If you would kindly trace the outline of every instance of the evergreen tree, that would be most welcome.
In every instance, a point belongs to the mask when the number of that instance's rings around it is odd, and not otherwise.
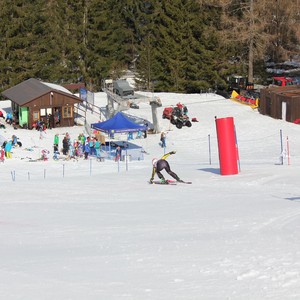
[[[184,91],[195,92],[207,87],[215,82],[218,77],[217,72],[212,70],[216,65],[216,52],[217,42],[211,21],[205,19],[207,12],[193,1],[185,0],[186,1],[176,0],[172,1],[161,1],[161,6],[157,5],[154,14],[152,22],[152,44],[146,39],[143,43],[149,51],[144,51],[145,55],[152,58],[147,60],[141,56],[140,61],[139,68],[145,67],[144,61],[148,61],[151,67],[152,81],[155,82],[155,90],[162,91]],[[210,34],[206,35],[206,30],[209,30]]]
[[[132,50],[135,43],[132,29],[128,21],[129,7],[128,3],[118,2],[111,0],[104,0],[100,1],[92,0],[90,2],[88,13],[87,34],[87,43],[85,61],[87,68],[87,73],[90,78],[94,78],[95,84],[99,86],[101,84],[101,80],[107,77],[111,77],[115,79],[120,77],[123,71],[127,70],[133,58],[133,54]]]
[[[2,61],[2,65],[7,65],[5,73],[1,78],[2,82],[7,84],[11,86],[31,77],[39,78],[45,81],[62,83],[77,76],[79,72],[76,63],[78,56],[76,37],[77,28],[67,20],[74,20],[72,17],[68,19],[70,15],[66,13],[70,7],[72,1],[62,2],[39,0],[41,1],[14,1],[13,5],[3,5],[9,9],[0,11],[2,21],[8,16],[10,17],[10,22],[1,22],[1,41],[4,46],[1,51]],[[1,87],[6,88],[5,84]]]
[[[254,70],[255,65],[263,65],[266,58],[268,58],[276,61],[288,58],[290,53],[296,49],[299,42],[297,39],[297,28],[299,28],[297,4],[295,2],[287,0],[276,1],[268,0],[255,1],[251,0],[218,0],[219,5],[223,8],[223,22],[220,31],[220,39],[227,50],[227,54],[224,58],[224,61],[232,56],[232,67],[231,71],[236,71],[239,75],[244,75],[248,74],[248,79],[252,81],[255,73],[258,73],[258,68]]]
[[[136,43],[135,48],[137,49],[134,57],[133,58],[136,63],[134,64],[135,70],[138,74],[136,81],[139,88],[144,88],[147,90],[154,90],[154,86],[156,83],[156,75],[159,65],[156,58],[158,53],[158,44],[157,40],[158,36],[157,31],[157,25],[159,21],[158,15],[160,10],[160,5],[159,1],[153,0],[151,1],[136,1],[135,10],[131,17],[136,39]]]
[[[11,1],[1,1],[0,21],[0,32],[1,54],[1,70],[3,70],[1,74],[1,83],[2,87],[6,87],[6,85],[13,85],[18,83],[28,76],[31,76],[31,62],[29,56],[30,55],[29,48],[30,44],[34,42],[28,34],[32,24],[31,20],[27,15],[29,10],[32,9],[32,3],[30,2],[25,3],[21,1],[14,0],[12,4]]]
[[[0,0],[1,9],[0,14],[0,89],[3,90],[31,77],[61,84],[84,79],[90,89],[99,90],[103,79],[109,77],[117,80],[129,67],[137,72],[139,87],[157,91],[196,92],[223,83],[227,75],[239,70],[241,75],[255,72],[251,65],[258,61],[259,65],[267,53],[274,60],[288,59],[290,55],[297,53],[299,42],[299,8],[296,2],[287,0],[277,1],[274,6],[271,0],[254,1],[250,0],[126,0],[122,1],[110,0],[68,0],[64,1],[50,0]]]

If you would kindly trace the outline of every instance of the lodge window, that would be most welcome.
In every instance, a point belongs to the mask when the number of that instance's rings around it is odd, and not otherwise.
[[[40,116],[43,117],[44,117],[52,113],[52,109],[50,108],[46,108],[44,109],[40,109]]]
[[[40,116],[42,117],[46,116],[46,109],[40,109]]]
[[[39,112],[40,111],[33,111],[33,121],[35,121],[39,120],[40,117]]]
[[[73,111],[71,106],[64,106],[62,112],[62,117],[65,118],[69,118],[73,117]]]

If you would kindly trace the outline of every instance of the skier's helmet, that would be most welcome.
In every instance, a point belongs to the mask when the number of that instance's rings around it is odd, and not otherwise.
[[[158,160],[157,158],[153,158],[152,161],[153,168],[154,166],[155,168]]]

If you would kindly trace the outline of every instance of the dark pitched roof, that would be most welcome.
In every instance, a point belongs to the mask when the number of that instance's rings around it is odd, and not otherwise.
[[[47,84],[33,78],[31,78],[21,83],[2,92],[2,95],[21,106],[45,94],[54,90],[58,91],[63,94],[66,94],[71,97],[78,100],[79,98],[74,95],[62,87],[52,84]]]

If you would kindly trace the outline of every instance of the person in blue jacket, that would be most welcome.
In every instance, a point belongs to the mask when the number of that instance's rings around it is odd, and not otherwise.
[[[18,141],[18,139],[16,135],[13,135],[12,138],[12,146],[13,146],[17,145]]]
[[[7,113],[6,116],[6,121],[5,119],[6,123],[7,123],[11,125],[13,121],[12,114],[11,113]]]
[[[86,142],[84,150],[84,159],[87,160],[90,153],[90,149],[89,142]]]
[[[12,158],[11,152],[12,146],[12,142],[10,139],[5,145],[4,151],[5,149],[5,154],[6,158]]]

